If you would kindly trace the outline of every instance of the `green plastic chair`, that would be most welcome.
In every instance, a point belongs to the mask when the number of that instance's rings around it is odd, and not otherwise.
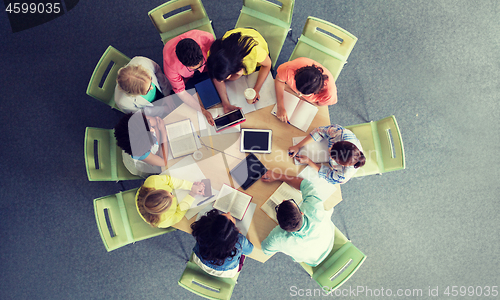
[[[348,126],[345,127],[353,132],[359,140],[363,148],[363,152],[366,158],[366,162],[364,166],[359,169],[353,177],[358,177],[405,169],[405,157],[403,143],[398,125],[395,116],[391,116],[378,121]]]
[[[335,231],[335,241],[331,252],[318,266],[312,267],[304,263],[299,263],[306,271],[320,286],[324,290],[330,293],[346,282],[359,268],[367,257],[357,248],[336,228]]]
[[[98,229],[106,249],[108,252],[132,243],[164,234],[176,230],[174,227],[164,228],[154,228],[143,220],[137,211],[135,203],[135,196],[138,188],[112,195],[94,199],[94,210]]]
[[[290,30],[295,0],[278,0],[283,5],[279,5],[266,0],[243,0],[243,6],[236,24],[235,28],[251,27],[257,30],[264,38],[268,44],[273,68],[280,54],[280,53],[285,40]]]
[[[95,68],[87,88],[87,94],[120,111],[121,111],[116,105],[114,99],[114,93],[116,85],[117,72],[122,67],[129,63],[131,59],[110,45],[102,56]],[[102,87],[99,86],[105,73],[111,62],[113,64],[106,77]]]
[[[289,60],[293,60],[299,57],[306,57],[315,60],[329,70],[334,78],[337,79],[353,48],[358,39],[355,36],[338,26],[317,18],[309,16],[307,20],[302,33],[295,47]]]
[[[207,273],[193,262],[193,253],[182,275],[178,282],[180,286],[202,297],[209,299],[230,299],[238,277],[239,273],[233,278],[225,278],[213,276]]]
[[[196,29],[205,31],[210,33],[216,38],[210,21],[201,0],[172,0],[161,5],[148,12],[149,17],[160,34],[161,39],[164,44],[171,39],[188,31]],[[190,9],[188,9],[166,18],[164,17],[167,13],[190,5]]]
[[[122,156],[122,149],[116,145],[116,141],[113,129],[106,129],[87,127],[85,132],[84,151],[87,174],[89,181],[110,181],[129,180],[144,179],[131,173],[127,169],[123,163]],[[94,151],[97,147],[97,152]]]

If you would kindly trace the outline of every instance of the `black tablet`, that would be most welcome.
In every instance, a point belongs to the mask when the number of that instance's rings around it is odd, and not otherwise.
[[[234,168],[230,172],[230,174],[235,181],[245,190],[262,177],[267,171],[265,167],[253,153],[250,153],[247,157]]]

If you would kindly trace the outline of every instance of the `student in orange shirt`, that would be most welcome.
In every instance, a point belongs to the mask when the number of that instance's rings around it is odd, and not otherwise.
[[[332,105],[337,103],[337,91],[334,79],[330,72],[323,66],[311,59],[303,57],[287,62],[279,66],[277,70],[277,75],[275,79],[275,86],[278,106],[277,117],[283,122],[288,122],[288,116],[284,106],[283,97],[284,90],[294,93],[303,100],[319,105]]]

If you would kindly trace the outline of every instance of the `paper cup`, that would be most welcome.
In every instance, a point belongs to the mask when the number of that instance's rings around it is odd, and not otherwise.
[[[193,157],[195,160],[199,160],[203,158],[203,153],[200,151],[198,150],[193,153]]]
[[[252,104],[253,104],[253,99],[254,99],[256,95],[256,91],[252,88],[248,88],[244,90],[244,95],[247,101],[247,103]]]

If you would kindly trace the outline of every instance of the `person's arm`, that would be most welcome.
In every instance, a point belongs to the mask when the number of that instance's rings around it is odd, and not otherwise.
[[[279,226],[276,226],[262,242],[261,245],[261,249],[263,253],[269,256],[281,251],[279,242],[277,239],[276,234],[279,232],[280,228]]]
[[[230,104],[227,93],[226,89],[226,85],[224,81],[219,81],[215,79],[211,79],[218,93],[222,103],[224,112],[225,113],[235,110],[240,108],[235,106],[231,104]]]
[[[297,155],[295,156],[298,162],[302,164],[306,164],[310,166],[317,172],[320,170],[321,166],[321,164],[314,163],[311,159],[304,155]]]
[[[285,182],[291,186],[299,190],[300,190],[300,185],[303,179],[299,177],[282,174],[273,172],[274,171],[270,170],[263,175],[261,179],[265,182],[273,182],[278,180],[281,181]]]
[[[176,93],[182,101],[192,108],[198,111],[201,111],[206,118],[208,123],[213,126],[214,124],[213,118],[210,112],[209,112],[201,106],[198,100],[197,100],[190,94],[185,90],[181,91],[183,92]]]
[[[151,153],[146,157],[143,161],[151,165],[165,167],[167,166],[168,154],[168,142],[165,125],[162,119],[156,116],[156,125],[154,129],[157,133],[159,137],[159,141],[160,148],[158,152],[158,155]]]
[[[242,245],[242,252],[244,255],[248,255],[251,254],[254,248],[253,244],[244,236],[240,233],[240,241]]]
[[[307,144],[313,141],[313,139],[311,135],[307,135],[301,142],[300,141],[297,145],[289,147],[288,152],[289,150],[289,155],[293,157],[296,156],[300,149]]]
[[[277,117],[280,121],[284,122],[288,122],[289,121],[286,110],[284,106],[284,101],[283,96],[284,98],[284,92],[286,84],[286,83],[281,80],[278,76],[276,76],[275,81],[275,86],[277,105]]]
[[[258,75],[254,89],[256,92],[256,96],[253,101],[254,104],[260,98],[260,94],[259,93],[262,87],[262,86],[266,79],[271,69],[272,62],[269,56],[266,56],[265,60],[261,62],[259,62],[261,66]]]

